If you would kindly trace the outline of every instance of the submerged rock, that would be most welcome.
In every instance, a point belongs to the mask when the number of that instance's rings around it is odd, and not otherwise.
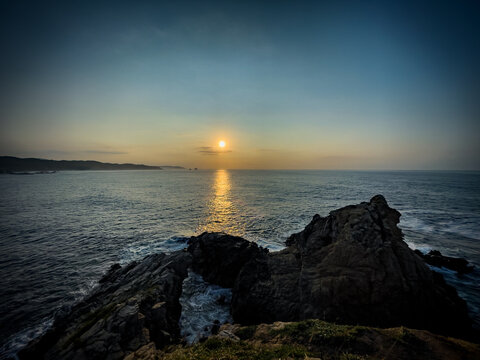
[[[415,250],[416,254],[423,258],[426,263],[435,267],[444,267],[457,272],[459,274],[464,274],[472,272],[474,268],[466,259],[462,258],[458,258],[445,256],[441,254],[439,250],[432,250],[426,254],[424,254],[419,250]]]
[[[360,324],[385,327],[403,325],[451,335],[466,335],[471,327],[466,305],[453,288],[445,283],[442,276],[430,270],[402,239],[402,232],[397,226],[401,213],[389,207],[383,196],[377,195],[367,202],[333,211],[326,217],[315,216],[301,233],[291,235],[286,242],[287,248],[279,252],[270,253],[258,252],[242,267],[233,287],[232,314],[235,321],[244,324],[254,324],[277,321],[295,321],[312,318],[349,324]]]

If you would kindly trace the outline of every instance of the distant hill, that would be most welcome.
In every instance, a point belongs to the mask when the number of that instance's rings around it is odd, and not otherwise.
[[[20,158],[8,156],[0,156],[0,173],[5,173],[31,171],[50,171],[73,170],[162,170],[162,167],[156,166],[149,166],[141,164],[128,164],[104,163],[96,161],[68,160],[50,160],[34,158]]]
[[[185,169],[184,167],[180,166],[174,166],[164,165],[159,166],[163,169],[169,170],[170,169],[174,170],[179,169]]]

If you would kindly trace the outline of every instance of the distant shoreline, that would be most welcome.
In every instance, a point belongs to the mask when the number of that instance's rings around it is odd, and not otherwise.
[[[78,171],[91,170],[153,170],[176,169],[185,169],[180,166],[152,166],[141,164],[136,164],[126,163],[122,164],[112,163],[106,163],[90,160],[53,160],[34,158],[21,158],[9,156],[0,156],[0,173],[7,174],[21,174],[27,172],[46,172],[72,170]]]

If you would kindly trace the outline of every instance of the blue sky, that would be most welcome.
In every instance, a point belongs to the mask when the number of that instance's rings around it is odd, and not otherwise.
[[[59,159],[93,159],[102,161],[181,165],[189,167],[216,168],[440,169],[480,169],[479,105],[480,101],[480,4],[476,1],[430,1],[426,2],[342,1],[145,2],[42,2],[4,1],[1,6],[0,111],[0,153],[4,155],[29,156]],[[223,150],[217,146],[221,138],[228,144]]]

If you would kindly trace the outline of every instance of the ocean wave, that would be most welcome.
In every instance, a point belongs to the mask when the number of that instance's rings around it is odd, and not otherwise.
[[[96,286],[98,286],[98,279],[86,279],[84,284],[78,288],[69,292],[69,298],[74,301],[64,302],[57,310],[53,312],[51,316],[46,317],[37,324],[26,328],[14,334],[8,338],[0,349],[0,360],[6,359],[17,358],[16,353],[33,340],[45,334],[52,325],[56,317],[63,313],[68,313],[73,306],[83,300],[87,295],[91,293]]]
[[[423,220],[419,218],[410,216],[402,216],[400,220],[399,227],[423,232],[430,233],[434,232],[435,228],[436,227],[432,224],[428,224]]]
[[[416,243],[415,241],[411,241],[407,239],[403,240],[406,242],[409,247],[413,250],[418,250],[425,254],[432,250],[434,250],[431,246],[431,245],[420,243]]]
[[[42,335],[52,326],[55,317],[48,317],[38,324],[27,328],[11,336],[7,339],[5,343],[0,350],[0,358],[1,360],[14,358],[17,359],[16,355],[19,350],[26,346],[29,342],[38,337]]]
[[[256,242],[258,245],[269,250],[270,251],[279,251],[284,249],[285,247],[286,246],[282,243],[277,243],[270,241],[262,239],[257,239]]]
[[[407,229],[422,232],[427,234],[438,233],[448,233],[476,240],[480,240],[480,219],[476,220],[472,219],[464,218],[460,220],[444,220],[428,221],[408,214],[401,217],[399,226],[403,229]]]
[[[456,234],[476,240],[480,240],[480,218],[478,222],[468,221],[461,223],[456,222],[452,221],[442,224],[442,231],[449,233]]]
[[[205,282],[201,276],[189,270],[188,277],[184,280],[182,294],[179,300],[182,307],[182,312],[179,322],[181,334],[188,344],[194,343],[211,334],[214,323],[218,325],[233,321],[230,314],[229,307],[232,297],[232,293],[231,289],[225,288]]]
[[[128,246],[120,251],[119,260],[120,264],[123,265],[129,263],[133,261],[137,261],[142,259],[146,256],[151,254],[163,252],[164,253],[170,253],[185,248],[189,239],[188,237],[178,236],[174,236],[170,238],[162,241],[158,241],[143,242],[132,244]]]

